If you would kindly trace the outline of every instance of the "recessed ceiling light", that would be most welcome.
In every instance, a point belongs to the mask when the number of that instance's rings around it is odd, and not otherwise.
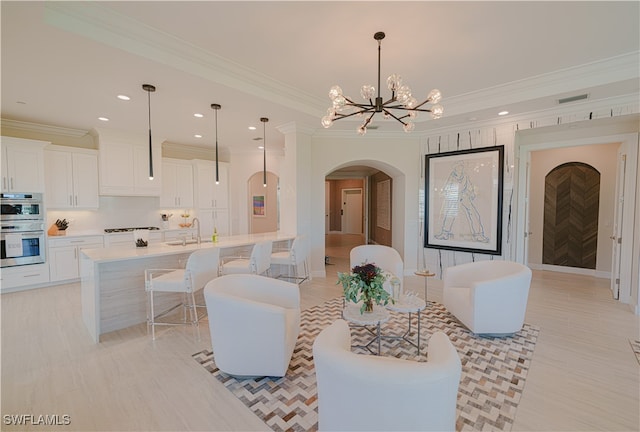
[[[501,111],[497,114],[500,116],[503,116],[509,114],[509,111],[505,111],[507,110],[503,111]]]
[[[119,94],[121,95],[117,95],[117,98],[124,101],[129,101],[130,99],[130,97],[125,95]]]
[[[252,130],[256,130],[256,127],[254,126],[249,126],[248,129],[254,131]]]
[[[202,135],[198,134],[195,134],[194,137],[197,138],[202,138]]]
[[[109,121],[109,118],[103,117],[98,117],[98,120],[105,122]]]
[[[258,149],[262,150],[263,148],[264,150],[264,146],[258,146]]]
[[[203,114],[199,113],[194,113],[194,117],[201,118],[203,117]]]

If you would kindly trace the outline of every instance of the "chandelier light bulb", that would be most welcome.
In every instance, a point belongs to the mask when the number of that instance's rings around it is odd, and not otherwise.
[[[442,117],[444,109],[443,109],[442,105],[436,104],[431,107],[431,115],[433,119],[437,119]]]
[[[434,104],[438,104],[442,98],[442,96],[441,92],[437,89],[432,89],[429,93],[427,97],[427,98],[429,102]]]
[[[342,89],[338,85],[334,85],[330,90],[329,92],[329,96],[331,100],[333,100],[337,97],[342,95]]]
[[[333,99],[333,106],[336,111],[340,111],[345,106],[346,102],[346,100],[344,96],[340,95]]]
[[[397,99],[400,103],[405,104],[412,96],[410,87],[406,85],[402,85],[397,91],[396,96]]]
[[[378,45],[378,61],[377,88],[372,85],[363,85],[360,89],[360,94],[366,102],[356,102],[348,96],[344,95],[341,89],[337,84],[330,88],[329,95],[332,102],[330,107],[327,111],[327,115],[321,118],[321,124],[326,128],[330,128],[335,121],[349,117],[358,118],[366,117],[365,121],[357,129],[358,134],[362,135],[366,134],[367,128],[375,115],[381,113],[385,119],[392,118],[402,124],[406,133],[415,130],[415,124],[413,120],[417,118],[419,112],[428,112],[434,120],[443,116],[443,108],[439,103],[443,96],[438,89],[432,89],[425,100],[420,101],[413,97],[411,88],[403,83],[401,76],[397,74],[390,74],[387,79],[387,87],[392,92],[390,97],[381,95],[381,44],[385,36],[385,32],[376,32],[373,37]],[[428,103],[433,106],[424,106]]]
[[[361,89],[361,95],[363,99],[368,100],[373,99],[375,95],[375,87],[374,87],[370,85],[363,85]]]
[[[415,124],[412,122],[407,122],[403,127],[404,131],[408,133],[414,130],[415,128]]]
[[[394,91],[398,90],[401,87],[402,83],[402,77],[396,74],[391,74],[387,79],[387,85],[389,90]]]

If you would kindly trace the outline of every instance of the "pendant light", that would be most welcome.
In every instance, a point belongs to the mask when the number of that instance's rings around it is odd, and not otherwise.
[[[211,108],[214,110],[215,114],[215,165],[216,169],[215,178],[215,183],[219,185],[219,170],[218,159],[219,161],[218,152],[218,129],[217,122],[218,118],[217,116],[218,110],[222,109],[221,108],[221,105],[217,104],[211,104]]]
[[[263,122],[263,187],[267,188],[266,169],[266,124],[269,120],[268,118],[264,117],[263,117],[259,119],[261,120],[259,121]]]
[[[156,91],[155,85],[147,84],[142,85],[143,90],[147,91],[148,95],[148,116],[149,138],[149,179],[153,180],[154,176],[153,169],[153,159],[152,144],[151,121],[150,93]]]

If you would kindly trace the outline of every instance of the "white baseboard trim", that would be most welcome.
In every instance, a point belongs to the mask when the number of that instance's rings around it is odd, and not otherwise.
[[[570,267],[553,265],[543,264],[537,264],[529,263],[528,265],[531,269],[536,270],[554,271],[557,272],[575,274],[597,277],[597,278],[610,279],[612,274],[610,272],[594,270],[595,269],[589,269]]]

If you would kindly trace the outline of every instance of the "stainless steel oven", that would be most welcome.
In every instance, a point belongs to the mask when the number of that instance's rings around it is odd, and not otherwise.
[[[46,255],[44,221],[44,209],[42,201],[42,195],[38,193],[30,194],[10,194],[2,193],[0,197],[1,214],[0,225],[0,268],[41,263],[46,263]]]
[[[18,194],[10,193],[0,193],[0,221],[7,221],[34,220],[44,220],[44,209],[42,199],[42,194],[38,193],[22,193]]]

